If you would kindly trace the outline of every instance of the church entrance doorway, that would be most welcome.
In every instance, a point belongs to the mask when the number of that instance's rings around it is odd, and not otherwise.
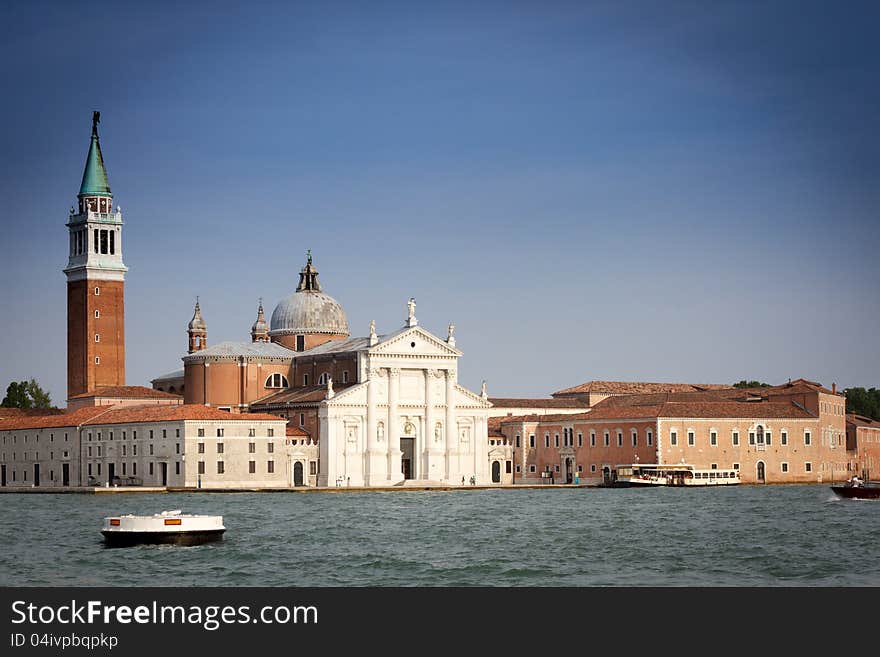
[[[492,466],[492,483],[501,483],[501,465],[499,461],[493,461]]]
[[[108,463],[108,485],[112,486],[114,484],[115,472],[115,463]]]
[[[414,474],[413,462],[414,454],[414,447],[415,439],[402,437],[400,441],[402,456],[401,470],[404,476],[404,479],[414,479]]]
[[[293,483],[295,487],[303,486],[303,466],[302,462],[298,461],[294,463],[293,474]]]

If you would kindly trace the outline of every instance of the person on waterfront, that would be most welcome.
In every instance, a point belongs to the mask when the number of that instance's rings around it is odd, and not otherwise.
[[[472,475],[470,479],[470,483],[473,487],[475,484],[475,476]]]
[[[466,477],[462,476],[461,485],[464,486],[465,484],[465,478]]]
[[[852,487],[858,487],[861,483],[861,481],[858,475],[853,475],[852,479],[851,479],[850,483]]]

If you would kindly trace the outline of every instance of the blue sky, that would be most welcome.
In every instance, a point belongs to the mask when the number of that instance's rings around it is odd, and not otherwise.
[[[372,318],[382,333],[402,327],[408,297],[417,297],[419,322],[441,336],[452,319],[463,358],[459,379],[474,390],[486,378],[491,396],[538,396],[591,379],[716,382],[755,378],[775,383],[801,376],[844,386],[880,386],[878,285],[880,234],[880,89],[872,3],[751,2],[215,3],[6,2],[0,12],[9,29],[0,47],[0,68],[8,99],[0,108],[0,188],[4,199],[0,339],[0,383],[35,376],[59,403],[66,393],[66,216],[79,188],[93,109],[102,111],[101,138],[112,189],[125,218],[127,380],[137,385],[179,367],[195,296],[199,294],[210,342],[246,339],[261,296],[268,311],[294,289],[308,248],[312,250],[325,290],[343,303],[354,335],[366,334]]]

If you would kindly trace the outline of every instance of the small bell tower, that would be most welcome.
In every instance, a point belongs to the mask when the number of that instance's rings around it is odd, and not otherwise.
[[[262,303],[262,299],[259,300],[258,314],[257,318],[251,329],[252,342],[269,342],[269,326],[265,319]]]
[[[206,324],[201,314],[198,297],[197,296],[193,317],[188,325],[189,346],[188,351],[189,354],[205,349],[207,346],[207,331]]]

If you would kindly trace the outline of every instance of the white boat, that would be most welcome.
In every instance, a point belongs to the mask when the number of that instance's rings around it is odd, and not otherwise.
[[[739,470],[733,469],[696,469],[693,465],[687,464],[666,465],[633,463],[616,465],[616,476],[610,484],[616,487],[686,486],[704,486],[735,485],[741,483]]]
[[[192,545],[221,540],[225,531],[222,516],[215,516],[183,514],[180,510],[171,510],[148,516],[125,515],[106,517],[101,532],[107,545],[112,546],[129,546],[139,544],[161,544]]]

